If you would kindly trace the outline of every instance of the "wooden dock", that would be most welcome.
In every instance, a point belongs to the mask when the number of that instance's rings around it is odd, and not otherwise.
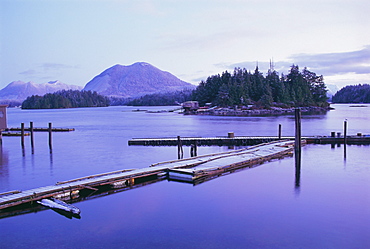
[[[76,130],[73,128],[58,128],[54,127],[50,130],[53,132],[68,132]],[[49,132],[49,128],[37,127],[33,127],[35,128],[32,128],[34,132]],[[19,132],[23,129],[19,127],[14,127],[16,128],[9,128],[5,130],[8,131],[17,131]],[[24,131],[31,131],[31,129],[30,127],[26,128],[25,126]]]
[[[182,145],[186,146],[190,146],[195,144],[198,146],[248,146],[282,140],[293,140],[296,138],[293,136],[284,136],[280,138],[277,136],[236,136],[231,138],[226,136],[220,137],[181,137],[181,141]],[[172,138],[134,138],[128,141],[129,146],[178,146],[178,138],[170,137]],[[307,143],[328,144],[332,143],[337,144],[343,144],[345,140],[343,136],[339,137],[323,136],[304,136],[301,138],[307,141]],[[355,135],[353,136],[347,136],[347,144],[370,144],[370,135],[363,135],[359,136]]]
[[[261,163],[276,158],[281,158],[291,154],[294,143],[290,141],[278,141],[259,145],[248,148],[200,156],[189,158],[158,163],[154,164],[147,168],[124,170],[89,176],[61,182],[58,182],[54,185],[24,191],[16,190],[0,194],[0,218],[3,210],[19,205],[27,203],[32,205],[38,200],[51,197],[58,198],[62,198],[70,202],[79,197],[80,191],[90,191],[91,194],[99,192],[102,188],[107,189],[114,189],[125,188],[128,186],[135,186],[135,184],[141,184],[147,180],[166,178],[170,176],[174,179],[174,174],[191,175],[191,177],[199,178],[224,173],[228,171],[243,167]]]
[[[199,178],[206,177],[206,176],[223,174],[232,170],[239,169],[237,168],[260,164],[266,161],[273,159],[280,158],[285,156],[289,153],[293,151],[293,143],[291,142],[282,144],[273,142],[262,146],[255,146],[246,150],[234,151],[232,156],[228,155],[222,156],[222,155],[203,163],[190,168],[172,168],[168,169],[168,174],[169,180],[174,180],[193,181]]]
[[[279,137],[271,136],[237,136],[232,138],[224,136],[218,137],[181,137],[182,145],[186,146],[190,146],[195,143],[199,146],[210,146],[214,145],[223,146],[248,146],[255,145],[263,143],[267,143],[279,140]],[[178,146],[178,138],[134,138],[128,141],[128,145],[133,146],[133,145],[150,146]],[[280,141],[281,140],[294,140],[294,136],[291,137],[281,137]]]

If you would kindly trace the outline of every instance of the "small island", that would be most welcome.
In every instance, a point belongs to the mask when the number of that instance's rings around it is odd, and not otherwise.
[[[66,108],[89,107],[104,107],[109,106],[110,102],[108,98],[104,96],[97,94],[97,92],[88,91],[70,90],[63,90],[53,93],[48,93],[43,96],[33,95],[27,98],[22,104],[21,109],[57,109]]]
[[[135,100],[128,102],[127,105],[142,106],[155,104],[156,105],[173,105],[179,103],[184,103],[185,114],[226,115],[234,116],[279,114],[292,113],[296,107],[300,107],[303,112],[324,112],[330,109],[326,94],[327,90],[322,75],[319,76],[305,68],[300,72],[298,65],[292,65],[288,75],[280,74],[271,67],[265,76],[260,72],[258,67],[252,72],[245,69],[237,68],[231,73],[226,71],[221,74],[209,76],[205,81],[201,81],[195,90],[191,91],[184,91],[161,96],[155,95],[147,95]],[[174,101],[177,99],[181,101]]]

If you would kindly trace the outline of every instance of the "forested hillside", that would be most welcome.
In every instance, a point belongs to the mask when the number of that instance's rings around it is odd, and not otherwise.
[[[181,91],[180,91],[165,93],[152,94],[146,95],[136,99],[134,99],[126,103],[126,105],[133,106],[168,106],[175,105],[191,100],[192,94],[192,90],[183,90]]]
[[[328,106],[326,93],[327,91],[326,86],[323,80],[323,75],[319,76],[305,68],[301,72],[298,66],[293,65],[290,70],[288,75],[280,75],[274,70],[269,70],[266,76],[261,73],[257,66],[253,73],[244,69],[236,68],[233,73],[224,72],[220,75],[215,75],[208,77],[206,81],[202,81],[193,93],[193,100],[197,100],[202,105],[209,103],[219,106],[228,106],[252,104],[256,104],[263,108],[268,108],[274,105],[297,106],[319,106],[324,107]]]
[[[335,94],[332,98],[332,102],[337,103],[370,103],[370,85],[368,84],[362,84],[364,85],[358,84],[360,85],[355,85],[347,86],[343,88]]]
[[[33,95],[25,100],[22,104],[22,109],[54,109],[65,108],[88,107],[104,107],[109,106],[109,100],[108,98],[98,94],[95,92],[88,91],[68,90],[64,90],[53,93],[46,94],[43,96]]]

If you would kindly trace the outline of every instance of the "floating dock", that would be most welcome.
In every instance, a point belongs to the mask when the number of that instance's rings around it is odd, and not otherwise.
[[[223,146],[248,146],[282,140],[294,140],[294,137],[281,137],[281,138],[273,136],[236,136],[231,138],[229,137],[223,136],[221,137],[181,137],[181,141],[182,145],[186,146],[190,146],[195,143],[199,146],[210,146],[214,145]],[[128,145],[155,146],[178,146],[178,138],[134,138],[128,141]]]
[[[89,191],[90,195],[97,193],[103,189],[107,190],[131,187],[144,182],[159,179],[167,179],[174,180],[176,174],[186,178],[197,179],[223,173],[244,167],[262,163],[269,160],[286,156],[292,154],[294,143],[290,141],[278,141],[259,145],[248,148],[212,154],[205,155],[189,158],[158,163],[154,164],[147,168],[123,170],[79,178],[62,182],[58,182],[54,185],[23,191],[17,190],[4,193],[0,193],[0,217],[3,210],[23,204],[32,204],[39,200],[52,197],[59,198],[72,203],[73,199],[77,199],[82,191]]]
[[[242,136],[228,137],[225,136],[221,137],[181,137],[181,144],[185,146],[197,145],[198,146],[248,146],[282,140],[293,140],[296,138],[293,136],[286,136],[282,137],[274,136]],[[179,142],[178,138],[171,137],[173,138],[134,138],[128,141],[128,146],[177,146]],[[326,144],[345,144],[345,138],[342,136],[338,137],[322,136],[305,136],[301,138],[307,141],[307,143]],[[370,135],[356,135],[352,136],[346,136],[346,142],[348,144],[370,144]]]
[[[172,168],[168,169],[168,176],[169,180],[192,181],[196,180],[196,179],[212,175],[224,174],[226,172],[237,169],[242,167],[260,164],[266,161],[273,159],[281,158],[285,156],[293,150],[293,142],[287,143],[270,143],[263,146],[255,146],[246,150],[241,150],[233,152],[232,156],[230,155],[221,155],[208,161],[190,168]]]
[[[54,132],[66,132],[75,131],[75,129],[73,128],[51,128],[51,131]],[[49,128],[34,127],[33,130],[35,132],[48,132],[50,131]],[[15,128],[9,128],[5,130],[7,131],[22,131],[22,128],[17,127]],[[31,128],[26,128],[28,127],[24,128],[24,131],[31,131]]]

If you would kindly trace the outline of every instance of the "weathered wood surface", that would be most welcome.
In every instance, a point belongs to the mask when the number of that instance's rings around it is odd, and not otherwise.
[[[231,156],[222,156],[215,158],[197,166],[190,168],[169,169],[169,178],[173,177],[173,176],[182,178],[181,177],[194,179],[205,176],[205,175],[222,173],[229,170],[241,167],[248,165],[257,164],[276,158],[283,157],[291,153],[294,147],[292,142],[287,142],[283,143],[272,143],[262,146],[256,146],[253,148],[246,150],[241,150],[235,153]]]
[[[259,163],[262,161],[282,155],[282,153],[289,153],[292,149],[292,142],[282,141],[255,146],[248,148],[206,155],[186,159],[176,160],[153,164],[149,167],[139,169],[127,170],[123,170],[101,174],[84,177],[62,182],[58,182],[54,185],[23,191],[17,191],[0,194],[0,210],[5,208],[54,196],[61,195],[65,196],[72,195],[82,189],[87,189],[94,190],[100,186],[105,185],[115,186],[116,184],[129,185],[135,183],[135,179],[155,175],[159,176],[164,174],[171,170],[191,168],[198,167],[196,170],[206,172],[212,171],[216,168],[225,170],[229,167],[232,167],[248,163]]]

